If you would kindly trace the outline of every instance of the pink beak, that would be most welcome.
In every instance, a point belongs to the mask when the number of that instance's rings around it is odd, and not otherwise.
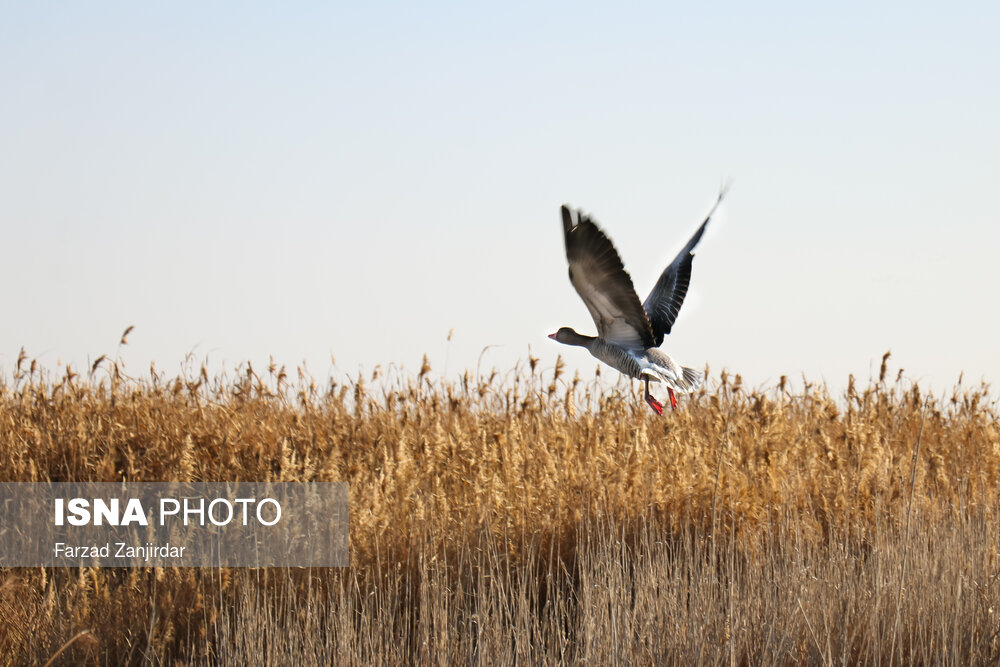
[[[556,340],[557,336],[556,332],[548,335],[548,338],[555,340]]]

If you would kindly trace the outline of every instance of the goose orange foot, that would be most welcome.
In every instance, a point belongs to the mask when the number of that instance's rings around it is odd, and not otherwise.
[[[644,399],[658,415],[662,415],[663,411],[663,405],[653,397],[649,391],[649,380],[647,376],[645,379],[645,386]]]

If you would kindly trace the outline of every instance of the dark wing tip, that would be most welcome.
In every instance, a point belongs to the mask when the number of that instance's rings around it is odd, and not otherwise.
[[[720,191],[716,201],[716,204],[720,203],[724,199],[732,185],[732,179],[726,179],[720,187]]]
[[[572,213],[570,209],[567,205],[561,205],[561,215],[564,229],[564,233],[569,233],[573,229],[574,225]]]
[[[702,223],[702,227],[697,234],[699,240],[702,231],[707,224],[712,218],[728,193],[732,183],[732,181],[728,179],[720,188],[720,190],[716,200],[706,216],[704,222]]]

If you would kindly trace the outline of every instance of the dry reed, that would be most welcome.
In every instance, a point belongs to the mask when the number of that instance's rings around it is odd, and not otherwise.
[[[352,566],[341,570],[295,570],[27,568],[0,570],[0,656],[5,664],[55,663],[392,664],[404,663],[781,664],[793,663],[994,664],[1000,659],[1000,530],[1000,425],[987,387],[957,387],[947,396],[928,396],[901,375],[888,384],[885,357],[878,380],[859,392],[853,378],[839,399],[815,384],[793,394],[784,379],[772,390],[750,390],[726,373],[661,419],[652,414],[626,382],[612,387],[563,376],[562,364],[544,370],[533,357],[508,373],[467,373],[456,383],[435,379],[427,360],[415,378],[392,369],[322,386],[300,368],[295,381],[275,363],[261,373],[248,364],[228,378],[191,365],[177,377],[128,377],[118,361],[100,357],[85,375],[48,376],[22,354],[12,378],[0,388],[0,479],[11,481],[220,480],[349,481]]]

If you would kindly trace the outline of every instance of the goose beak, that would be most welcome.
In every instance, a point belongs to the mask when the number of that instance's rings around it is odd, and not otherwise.
[[[557,339],[557,334],[555,333],[553,333],[548,335],[548,338],[555,340]]]

